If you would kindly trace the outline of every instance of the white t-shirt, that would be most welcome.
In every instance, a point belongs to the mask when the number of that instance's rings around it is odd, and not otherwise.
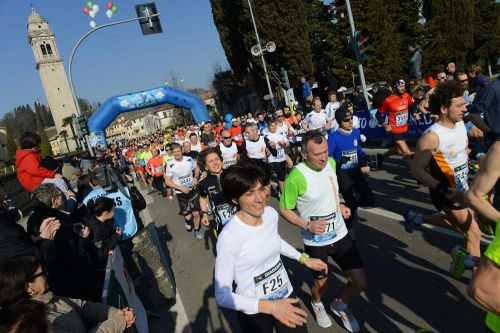
[[[326,115],[327,113],[327,118],[331,121],[335,120],[335,115],[336,111],[340,108],[340,102],[336,101],[338,102],[330,102],[326,105],[325,109]]]
[[[191,151],[195,151],[200,152],[202,151],[202,146],[200,142],[199,142],[195,145],[191,144]]]
[[[217,241],[217,255],[215,265],[215,297],[218,305],[223,307],[241,311],[247,314],[258,314],[259,299],[282,299],[287,297],[294,291],[281,260],[281,254],[292,259],[298,260],[301,254],[293,247],[280,237],[278,230],[279,215],[275,209],[269,206],[265,208],[262,218],[263,222],[260,226],[251,226],[246,224],[236,215],[226,224]],[[233,281],[237,287],[233,293]]]
[[[227,147],[222,143],[219,144],[219,148],[221,152],[223,163],[223,168],[226,169],[230,166],[235,164],[237,163],[237,159],[238,151],[237,146],[233,141],[231,145],[232,146],[228,147]]]
[[[273,156],[272,154],[268,156],[268,162],[271,163],[282,162],[286,160],[285,147],[287,146],[282,142],[288,143],[288,138],[281,133],[277,132],[273,133],[269,132],[266,134],[266,138],[271,142],[274,143],[276,148],[277,152],[276,156]]]
[[[264,138],[261,135],[257,141],[253,141],[248,139],[245,139],[245,145],[247,153],[248,158],[255,159],[262,159],[262,160],[266,158],[266,146]]]
[[[309,130],[321,129],[325,129],[327,121],[327,115],[325,111],[321,109],[321,112],[317,112],[313,110],[307,114],[304,120],[307,125]]]
[[[177,185],[186,187],[191,189],[193,186],[193,172],[196,167],[196,161],[190,157],[184,155],[181,161],[174,159],[167,162],[165,169],[165,175],[172,178],[173,182]],[[177,194],[178,193],[182,193],[181,191],[175,190]]]

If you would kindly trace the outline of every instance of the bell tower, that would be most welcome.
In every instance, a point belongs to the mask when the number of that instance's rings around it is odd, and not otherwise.
[[[77,112],[62,60],[56,43],[55,36],[50,27],[48,21],[43,18],[33,7],[28,20],[27,28],[28,32],[28,41],[32,49],[34,56],[37,70],[39,74],[50,110],[58,133],[65,129],[69,138],[72,136],[69,126],[63,127],[63,119],[71,116]]]

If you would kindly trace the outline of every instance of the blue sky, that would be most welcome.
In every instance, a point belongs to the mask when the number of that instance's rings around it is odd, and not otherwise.
[[[142,35],[138,23],[134,22],[100,31],[89,37],[80,48],[74,62],[74,82],[79,96],[94,101],[101,101],[114,95],[158,86],[169,80],[172,71],[179,79],[183,79],[185,88],[199,87],[204,88],[209,86],[216,65],[228,66],[213,20],[209,0],[156,0],[157,6],[160,13],[164,33],[147,36]],[[80,36],[90,29],[89,24],[91,19],[82,12],[84,0],[0,0],[0,29],[4,32],[0,60],[0,117],[17,106],[23,104],[31,104],[37,99],[45,103],[45,98],[34,60],[31,48],[28,43],[26,33],[27,19],[31,11],[30,4],[34,5],[38,12],[47,19],[56,35],[58,47],[65,61],[66,70],[71,49]],[[123,19],[135,16],[134,5],[150,0],[115,0],[118,10],[113,19]],[[94,0],[102,7],[96,18],[97,24],[109,22],[105,14],[105,0]]]

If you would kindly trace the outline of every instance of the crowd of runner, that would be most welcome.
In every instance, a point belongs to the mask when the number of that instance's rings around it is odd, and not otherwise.
[[[438,225],[464,234],[464,245],[456,247],[450,255],[450,275],[459,279],[466,269],[474,271],[468,292],[488,313],[486,321],[487,330],[500,333],[500,234],[482,254],[480,244],[482,234],[494,235],[500,218],[495,190],[500,170],[500,80],[485,82],[475,66],[470,72],[438,73],[430,82],[410,85],[401,79],[375,92],[372,100],[378,122],[392,140],[392,146],[386,153],[370,156],[362,149],[368,138],[362,134],[354,102],[339,92],[330,90],[326,103],[314,96],[307,112],[292,112],[287,106],[271,112],[258,112],[232,118],[231,123],[219,121],[175,128],[144,137],[112,143],[101,158],[144,187],[162,196],[161,200],[176,200],[187,232],[192,233],[194,241],[204,239],[207,231],[216,241],[215,278],[215,297],[219,306],[237,310],[242,332],[306,332],[306,314],[296,296],[280,255],[292,258],[311,270],[314,280],[311,289],[311,305],[317,324],[323,328],[331,327],[332,322],[322,301],[328,285],[328,259],[332,259],[348,277],[348,282],[339,291],[329,307],[349,332],[359,332],[360,326],[350,306],[351,301],[369,287],[365,268],[355,232],[359,207],[373,207],[377,200],[369,186],[369,172],[383,168],[384,161],[391,155],[400,155],[406,162],[410,173],[420,183],[429,188],[429,195],[438,212],[428,216],[412,210],[405,214],[404,228],[410,233],[424,223]],[[96,165],[89,158],[81,158],[80,167],[86,174],[79,177],[75,190],[59,184],[57,173],[47,171],[36,184],[27,182],[35,197],[54,209],[73,200],[87,208],[87,218],[78,231],[75,242],[91,239],[85,246],[85,255],[93,258],[89,265],[100,268],[111,250],[133,236],[136,231],[101,223],[112,218],[116,198],[108,199],[94,176]],[[278,234],[279,215],[296,227],[304,242],[304,252],[299,252]],[[429,114],[434,123],[419,137],[413,152],[406,140],[411,123]],[[40,216],[31,234],[45,240],[50,236],[40,236],[49,223]],[[48,186],[62,192],[60,203],[37,192]],[[117,310],[126,325],[133,324],[133,310]],[[27,280],[30,284],[44,273],[35,265]],[[93,296],[92,290],[82,290],[76,297]],[[8,284],[0,277],[0,296]],[[59,282],[61,295],[69,296],[65,286]],[[57,269],[49,266],[49,272],[57,277]],[[1,266],[0,276],[9,268]],[[32,150],[36,142],[25,147]]]

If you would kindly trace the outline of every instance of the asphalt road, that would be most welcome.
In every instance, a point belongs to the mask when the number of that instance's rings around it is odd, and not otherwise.
[[[402,214],[409,209],[415,209],[424,213],[434,212],[426,191],[407,175],[407,168],[400,159],[388,159],[382,171],[374,171],[370,177],[370,183],[376,195],[378,209],[360,211],[361,220],[355,227],[357,242],[365,263],[369,281],[368,290],[352,304],[353,311],[360,322],[364,332],[415,332],[425,327],[431,332],[482,332],[484,312],[466,296],[466,286],[470,279],[470,273],[460,280],[452,279],[448,272],[450,260],[449,253],[454,246],[463,242],[459,237],[451,236],[434,229],[425,228],[412,234],[405,232],[396,214]],[[169,310],[162,332],[240,332],[233,312],[217,308],[213,291],[214,245],[208,236],[201,242],[185,231],[182,218],[177,215],[178,209],[175,199],[171,201],[152,193],[153,202],[150,206],[152,219],[166,237],[178,289],[178,301],[175,307]],[[299,264],[285,259],[285,263],[296,292],[309,314],[308,323],[309,332],[346,332],[334,315],[330,314],[334,324],[330,329],[322,329],[317,326],[311,314],[309,289],[312,279],[311,274]],[[332,261],[331,283],[323,301],[326,306],[346,280]],[[297,248],[303,249],[298,229],[284,221],[280,221],[280,235]]]

